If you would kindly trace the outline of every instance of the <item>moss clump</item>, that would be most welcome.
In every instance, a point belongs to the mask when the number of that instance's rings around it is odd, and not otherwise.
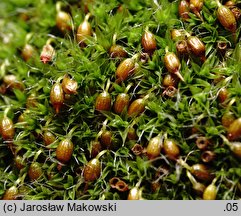
[[[9,188],[18,188],[14,199],[128,199],[135,188],[138,199],[202,199],[205,188],[211,185],[215,188],[215,199],[240,199],[241,193],[240,142],[240,124],[235,130],[235,139],[229,139],[230,124],[241,116],[240,86],[241,62],[240,20],[236,13],[236,31],[229,32],[218,20],[216,14],[218,8],[217,1],[204,1],[204,5],[196,11],[191,8],[185,19],[179,16],[179,1],[119,1],[115,0],[103,1],[96,0],[78,1],[42,1],[38,0],[10,1],[0,2],[0,94],[0,118],[1,122],[0,151],[0,198],[4,197]],[[56,151],[67,152],[58,145],[66,139],[71,140],[72,144],[66,160],[58,160]],[[114,106],[117,96],[123,93],[127,94],[128,102],[120,112],[116,112]],[[14,133],[10,138],[4,135],[7,126],[2,123],[5,118],[10,118],[14,126]],[[147,146],[154,137],[159,137],[158,145],[152,145],[155,157],[148,156]],[[164,58],[167,53],[173,53],[179,62],[177,67],[170,71],[174,58]],[[196,144],[200,136],[209,142],[204,149],[200,149]],[[150,51],[143,47],[143,35],[147,30],[151,37],[145,37],[144,45],[155,44]],[[207,162],[203,158],[204,150],[214,155],[214,159]],[[98,160],[98,168],[90,169],[87,164],[94,160]],[[86,180],[84,174],[87,169],[93,181]],[[229,9],[239,11],[240,1]],[[131,59],[131,68],[123,63],[127,58]],[[102,97],[103,92],[108,95],[108,100]],[[112,185],[124,185],[125,190],[121,188]],[[38,173],[37,177],[33,178],[31,173]],[[124,73],[126,79],[118,79]],[[90,173],[95,169],[99,173]],[[118,107],[123,105],[118,100]],[[227,1],[219,1],[224,5]],[[139,105],[134,101],[142,101]],[[172,143],[167,147],[165,143]]]

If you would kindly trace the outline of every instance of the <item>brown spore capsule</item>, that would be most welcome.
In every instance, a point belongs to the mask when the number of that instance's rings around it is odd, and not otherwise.
[[[171,74],[169,73],[165,75],[162,82],[162,85],[165,87],[173,86],[176,87],[178,83],[178,78],[175,74]]]
[[[221,119],[221,122],[224,127],[229,127],[234,120],[235,120],[235,116],[232,112],[228,111],[224,113]]]
[[[219,2],[217,12],[217,17],[222,26],[227,30],[233,33],[235,33],[237,28],[237,23],[234,15],[230,9],[227,6],[221,5]]]
[[[114,103],[114,112],[117,114],[121,114],[126,108],[127,110],[127,108],[129,104],[129,100],[130,98],[128,94],[126,93],[122,93],[118,94]]]
[[[173,41],[184,40],[185,38],[185,33],[183,29],[172,29],[171,32],[171,37]]]
[[[119,65],[116,70],[116,77],[118,81],[125,81],[128,77],[129,76],[133,74],[135,69],[135,60],[132,58],[128,58],[124,60],[119,64]]]
[[[230,145],[230,149],[234,154],[235,155],[240,158],[241,158],[241,142],[232,142]]]
[[[65,76],[64,77],[62,81],[62,86],[64,93],[72,95],[70,94],[76,94],[77,92],[78,84],[76,80],[72,79],[69,79],[71,78],[67,75]]]
[[[32,58],[35,52],[35,50],[32,45],[28,44],[25,44],[25,45],[22,50],[21,55],[24,60],[25,62],[26,60],[26,62]]]
[[[22,113],[18,118],[18,122],[25,122],[26,117],[25,113]]]
[[[36,94],[33,93],[29,95],[26,102],[26,107],[27,109],[37,107],[38,103]]]
[[[110,111],[111,107],[111,97],[109,93],[105,91],[104,91],[98,95],[96,99],[95,105],[95,109],[98,111]]]
[[[178,12],[180,17],[185,21],[188,19],[189,19],[190,6],[189,2],[185,0],[181,0],[178,6]]]
[[[141,43],[143,48],[145,51],[145,52],[149,53],[153,53],[156,50],[157,46],[156,42],[155,35],[147,29],[146,29],[143,34],[141,39]]]
[[[67,163],[71,158],[73,153],[74,147],[74,146],[71,140],[67,138],[63,140],[58,144],[56,151],[56,157],[60,162]]]
[[[229,92],[227,88],[223,87],[224,88],[221,88],[218,94],[218,99],[220,103],[224,103],[227,99],[229,95]]]
[[[16,200],[19,192],[17,187],[16,186],[12,186],[6,190],[4,194],[2,199],[5,200]]]
[[[131,117],[135,117],[142,113],[143,111],[144,113],[145,107],[145,99],[141,98],[134,100],[130,105],[128,109],[128,116]]]
[[[204,191],[203,195],[203,199],[206,200],[214,200],[216,199],[217,191],[217,187],[213,184],[211,184],[207,186]]]
[[[184,80],[181,74],[180,75],[181,64],[179,59],[176,55],[175,53],[171,52],[167,52],[164,57],[164,62],[166,69],[167,67],[168,72],[172,73],[176,75],[183,81],[184,81]]]
[[[3,139],[6,140],[12,140],[14,138],[15,132],[14,125],[11,119],[6,116],[4,116],[0,121],[0,133]]]
[[[91,153],[90,151],[91,158],[94,158],[101,152],[102,148],[101,143],[97,140],[95,140],[91,142]]]
[[[172,160],[176,160],[179,156],[180,155],[180,151],[179,147],[176,142],[175,140],[169,139],[165,139],[163,145],[163,150],[167,157]]]
[[[198,179],[202,181],[209,181],[214,177],[208,168],[208,167],[203,164],[194,164],[193,166],[192,164],[191,170],[190,170],[193,175]]]
[[[89,24],[88,20],[90,16],[90,14],[87,14],[85,17],[84,21],[80,24],[77,30],[77,41],[80,45],[84,45],[87,38],[92,35],[92,29],[90,23]]]
[[[46,64],[52,61],[55,55],[55,50],[51,44],[47,44],[43,46],[40,56],[40,60],[45,64]]]
[[[201,11],[202,8],[204,3],[204,0],[190,0],[190,9],[194,11]]]
[[[112,144],[112,132],[108,130],[106,130],[102,132],[100,139],[102,145],[107,149],[111,148]]]
[[[237,118],[239,119],[235,119],[230,125],[227,130],[227,138],[231,141],[238,139],[241,135],[241,118]]]
[[[26,165],[22,156],[18,155],[17,155],[14,160],[15,164],[15,165],[19,171],[20,170],[23,169],[25,166]]]
[[[149,142],[148,143],[146,150],[147,155],[149,159],[153,159],[159,156],[162,148],[162,138],[160,136],[156,136],[156,137],[151,138]]]
[[[64,93],[62,87],[60,83],[56,83],[52,86],[50,94],[50,100],[52,104],[55,109],[56,113],[59,113],[60,108],[63,106],[64,100]]]
[[[136,132],[135,128],[131,127],[129,127],[127,137],[129,140],[136,140],[138,137],[136,133]]]
[[[130,200],[140,200],[141,198],[140,193],[140,189],[137,187],[132,188],[129,192],[128,197],[127,199]]]
[[[39,179],[43,173],[41,166],[38,162],[33,162],[30,166],[28,171],[28,175],[31,180],[33,181]]]
[[[15,75],[11,74],[7,75],[6,74],[3,78],[3,82],[6,86],[6,88],[11,90],[14,89],[24,90],[24,84],[20,81],[19,81]]]
[[[51,144],[56,141],[56,138],[54,134],[49,131],[45,131],[43,134],[43,141],[46,147],[47,146]]]
[[[72,29],[71,24],[71,18],[69,14],[63,11],[58,11],[56,15],[56,25],[59,30],[63,32],[66,32],[71,30]]]
[[[109,50],[110,57],[113,58],[122,58],[127,57],[127,53],[123,47],[119,45],[115,44],[111,46]]]
[[[200,10],[201,12],[204,2],[204,0],[190,0],[190,8],[193,13],[199,18],[203,21],[203,19],[201,15],[200,14]]]
[[[205,59],[205,46],[204,44],[198,37],[194,36],[189,36],[187,40],[188,47],[191,52],[198,57],[200,57],[203,62]]]
[[[94,181],[100,177],[101,171],[101,164],[99,160],[100,159],[95,158],[91,160],[85,165],[83,173],[84,179],[85,181],[89,182]]]

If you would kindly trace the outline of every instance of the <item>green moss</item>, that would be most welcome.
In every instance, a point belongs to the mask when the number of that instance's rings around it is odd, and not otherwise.
[[[237,119],[241,114],[240,94],[241,90],[240,72],[241,48],[240,41],[235,41],[231,34],[224,29],[216,18],[216,3],[206,0],[201,12],[204,23],[191,11],[189,20],[183,21],[178,14],[178,1],[152,1],[112,1],[96,0],[86,5],[78,1],[61,1],[61,9],[69,13],[73,20],[73,31],[63,33],[56,26],[56,8],[55,1],[19,1],[11,0],[0,3],[0,85],[0,113],[1,119],[6,113],[14,121],[15,135],[12,146],[0,136],[0,196],[2,197],[6,189],[14,185],[18,186],[22,199],[127,199],[129,190],[122,192],[111,187],[109,182],[112,177],[117,177],[126,182],[129,189],[136,186],[142,188],[143,199],[184,199],[193,200],[203,198],[192,189],[192,184],[180,159],[184,159],[189,166],[202,162],[201,157],[202,151],[196,147],[196,137],[205,136],[211,141],[208,150],[215,152],[216,158],[207,165],[217,178],[218,191],[217,199],[240,199],[240,158],[233,155],[228,145],[224,144],[222,136],[227,136],[227,130],[221,123],[222,115],[229,110]],[[189,33],[198,37],[204,42],[206,61],[202,63],[199,57],[189,53],[185,56],[178,55],[181,63],[180,72],[186,82],[179,81],[174,96],[166,95],[163,79],[168,72],[163,61],[166,49],[176,53],[176,43],[171,37],[171,30],[175,29],[184,29]],[[142,61],[138,59],[136,72],[121,83],[116,82],[115,71],[123,58],[112,59],[109,53],[110,47],[115,43],[124,47],[128,54],[127,58],[144,52],[141,43],[142,34],[147,25],[156,38],[157,48],[152,55]],[[113,104],[117,95],[124,92],[129,83],[133,84],[128,91],[131,101],[149,95],[144,112],[135,118],[129,118],[126,110],[120,115],[115,114],[113,110],[100,112],[95,111],[95,99],[104,89],[110,92]],[[102,169],[100,178],[93,182],[84,182],[83,173],[84,167],[91,158],[92,141],[99,138],[101,131],[106,129],[112,132],[112,146],[100,158]],[[145,153],[148,141],[157,134],[176,140],[180,150],[179,160],[171,160],[163,152],[155,159],[149,160]],[[65,100],[57,114],[50,100],[50,93],[53,83],[60,81],[67,74],[78,83],[77,95],[65,95]],[[69,135],[74,145],[74,152],[70,161],[65,165],[57,161],[55,152],[59,141]],[[43,173],[40,179],[31,182],[28,176],[28,165],[19,171],[14,161],[15,155],[20,155],[26,164],[37,162],[41,165]],[[89,22],[92,28],[92,34],[85,42],[85,46],[81,47],[76,43],[76,30],[86,15],[88,9],[90,13]],[[48,64],[44,64],[39,60],[44,44],[50,37],[56,53]],[[22,59],[21,52],[26,43],[32,45],[37,52],[26,62]],[[25,86],[24,90],[4,83],[4,77],[11,74],[16,76],[17,81]],[[56,137],[56,141],[45,147],[42,136],[45,130],[51,131]],[[229,91],[228,97],[224,103],[219,103],[218,94],[223,86]],[[226,53],[220,53],[216,46],[219,41],[227,42],[228,46]],[[145,149],[140,155],[135,155],[132,148],[136,142]],[[128,140],[129,126],[136,130],[137,140]],[[35,95],[36,105],[28,107],[26,103],[31,94]],[[240,21],[238,21],[236,36],[240,35]],[[206,186],[210,184],[207,180],[203,182]],[[18,119],[22,113],[23,121]],[[110,79],[109,89],[107,86]]]

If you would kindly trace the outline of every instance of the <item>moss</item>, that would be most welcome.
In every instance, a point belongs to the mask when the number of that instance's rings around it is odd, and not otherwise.
[[[210,1],[205,1],[201,14],[203,22],[193,12],[189,13],[190,19],[183,21],[178,15],[178,1],[124,1],[111,0],[107,1],[94,0],[84,1],[61,1],[61,9],[72,16],[72,31],[61,32],[57,27],[55,19],[57,12],[55,1],[11,1],[0,1],[0,11],[2,18],[0,22],[0,120],[5,114],[13,120],[15,127],[15,135],[13,140],[4,140],[0,135],[0,196],[13,185],[17,186],[22,199],[127,199],[128,191],[121,192],[110,186],[109,180],[115,176],[127,183],[129,189],[136,187],[141,189],[143,199],[201,199],[202,195],[193,189],[195,180],[186,171],[193,165],[202,163],[201,156],[202,152],[196,145],[195,140],[200,136],[206,137],[211,141],[208,150],[215,153],[215,159],[207,165],[210,172],[215,176],[214,181],[218,189],[216,199],[240,199],[240,158],[232,153],[229,142],[225,139],[228,129],[222,125],[222,115],[228,111],[236,118],[241,117],[240,87],[241,44],[216,20],[217,5]],[[155,36],[157,49],[152,53],[136,60],[135,72],[122,82],[116,82],[116,70],[124,58],[112,58],[109,53],[110,47],[116,43],[124,48],[130,58],[136,54],[141,55],[144,51],[141,45],[141,38],[147,26]],[[117,95],[123,92],[130,83],[132,84],[128,92],[131,102],[139,98],[146,97],[144,112],[129,118],[126,109],[119,115],[114,113],[113,108],[109,111],[96,111],[95,106],[96,97],[105,90],[109,90],[112,106]],[[112,145],[99,159],[101,163],[101,176],[93,182],[85,182],[83,175],[84,168],[91,159],[92,142],[99,139],[104,130],[112,132]],[[176,42],[172,40],[170,30],[175,29],[184,29],[190,34],[199,38],[205,45],[205,62],[190,51],[186,56],[179,55],[176,50]],[[168,72],[163,61],[167,48],[178,55],[181,63],[180,72],[184,78],[184,82],[179,81],[172,96],[165,94],[164,77]],[[180,150],[180,157],[176,160],[168,158],[163,150],[156,158],[149,160],[145,150],[150,139],[159,135],[164,142],[165,137],[175,140]],[[78,83],[77,94],[65,95],[64,103],[57,114],[50,100],[50,92],[53,85],[63,79],[66,74]],[[73,153],[69,162],[63,163],[56,158],[56,149],[60,141],[71,136],[74,147]],[[76,30],[89,11],[91,15],[88,21],[92,28],[92,35],[87,37],[80,46],[76,41]],[[27,175],[30,163],[38,162],[41,166],[43,175],[35,181],[31,181]],[[50,56],[50,60],[46,65],[39,59],[45,43],[49,43],[55,48],[55,54]],[[23,59],[21,53],[25,44],[31,44],[36,52],[26,63]],[[42,136],[46,130],[51,132],[57,139],[46,147]],[[228,98],[222,103],[218,100],[218,93],[224,86],[228,92]],[[11,74],[17,77],[14,85],[5,84],[4,77]],[[25,167],[19,170],[14,162],[16,156],[22,156]],[[227,43],[228,48],[224,53],[217,49],[217,43],[221,41]],[[143,147],[143,152],[137,156],[131,149],[137,143]],[[127,135],[130,128],[134,128],[137,135],[136,140],[129,140]],[[27,105],[29,95],[35,95],[31,106]],[[240,34],[240,21],[237,21],[236,39]],[[199,181],[207,187],[211,183],[211,179]],[[24,89],[18,88],[18,82],[24,84]],[[239,136],[236,141],[241,141]]]

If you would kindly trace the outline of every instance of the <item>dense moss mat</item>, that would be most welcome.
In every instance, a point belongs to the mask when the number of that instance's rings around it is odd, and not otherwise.
[[[61,10],[71,15],[70,31],[62,32],[56,25],[56,1],[47,0],[0,0],[0,119],[8,118],[12,120],[14,125],[14,136],[9,138],[4,137],[7,125],[2,125],[0,141],[0,197],[23,199],[127,199],[129,191],[133,188],[137,188],[136,199],[203,199],[203,190],[210,184],[215,185],[217,191],[209,192],[212,198],[221,199],[241,199],[241,164],[240,123],[236,123],[231,130],[229,124],[241,116],[241,60],[240,19],[236,19],[236,30],[232,33],[224,28],[217,18],[217,1],[205,0],[198,17],[191,9],[186,20],[180,18],[178,8],[180,1],[155,1],[147,0],[115,1],[117,0],[61,1]],[[176,45],[181,38],[173,39],[171,33],[173,29],[181,29],[198,38],[204,43],[206,61],[202,60],[190,50],[184,55],[177,52]],[[144,111],[135,116],[129,116],[126,107],[121,114],[115,114],[113,105],[118,94],[123,93],[130,83],[128,93],[131,102],[139,98],[147,98],[144,102]],[[168,48],[178,56],[181,66],[180,72],[185,82],[179,80],[166,90],[164,79],[169,73],[163,60]],[[66,74],[78,83],[77,94],[65,94],[57,106],[50,98],[52,85],[60,83]],[[121,61],[135,56],[135,70],[123,82],[117,82],[115,73]],[[154,35],[157,47],[152,54],[146,54],[140,41],[147,26]],[[76,34],[78,27],[84,20],[86,13],[90,13],[89,22],[92,32],[81,45],[77,43]],[[96,111],[95,106],[97,96],[106,89],[110,93],[112,109],[105,111]],[[50,54],[50,61],[45,64],[40,61],[40,55],[47,40],[55,50],[55,55]],[[109,51],[114,42],[125,49],[127,57],[113,58]],[[99,159],[100,166],[86,171],[86,164],[101,151]],[[31,45],[34,49],[30,58],[25,62],[22,52],[26,44]],[[17,187],[12,196],[6,195],[6,191],[13,186]],[[50,132],[51,145],[46,146],[46,132]],[[235,139],[227,141],[227,131],[236,135]],[[200,138],[207,142],[207,147],[200,147]],[[236,12],[241,5],[241,1],[236,1]],[[185,43],[189,35],[180,36]],[[205,153],[212,157],[208,163]],[[167,141],[171,142],[168,152]],[[58,146],[64,140],[66,145]],[[237,150],[232,149],[235,142]],[[55,107],[60,106],[57,114]],[[152,141],[155,136],[157,141]]]

